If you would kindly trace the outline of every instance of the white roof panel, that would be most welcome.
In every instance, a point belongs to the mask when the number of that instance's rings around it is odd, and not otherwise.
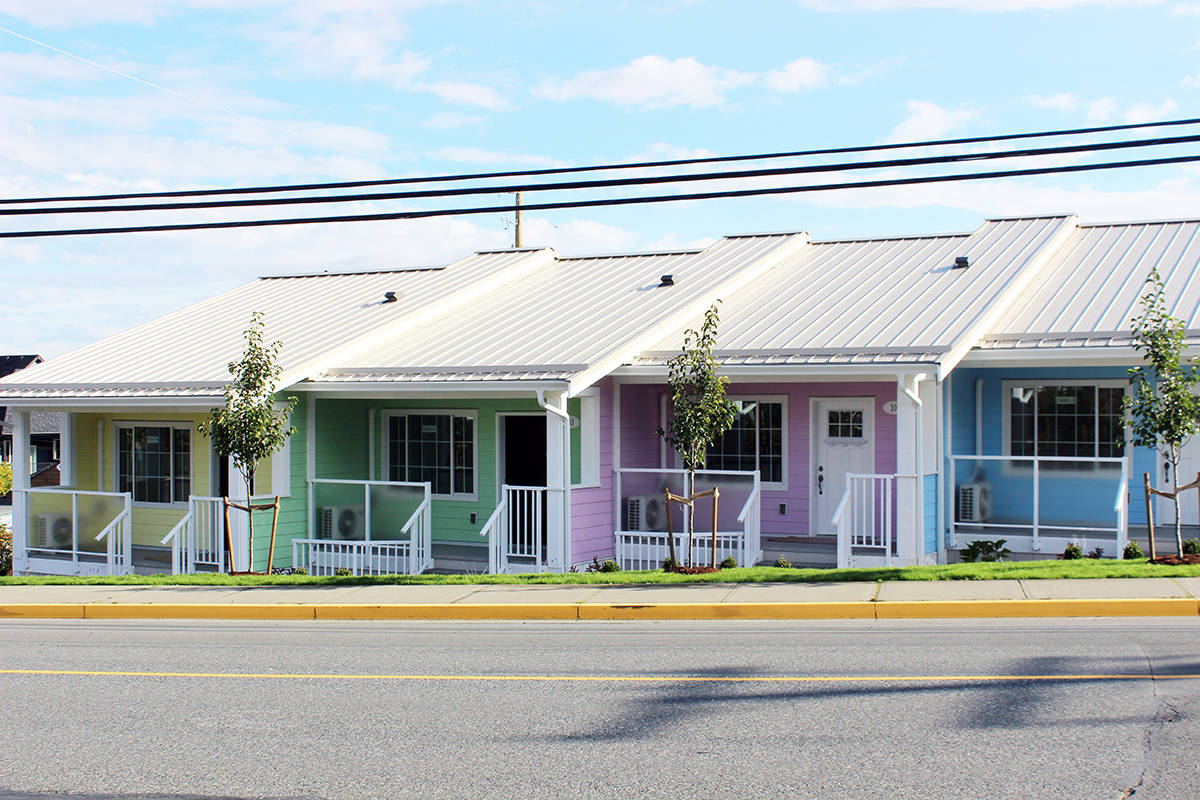
[[[1200,221],[1080,225],[1031,287],[993,329],[986,342],[1004,342],[1010,350],[1016,340],[1023,343],[1017,347],[1049,346],[1058,348],[1065,339],[1081,342],[1073,346],[1128,346],[1132,318],[1140,312],[1139,302],[1151,269],[1157,267],[1165,283],[1170,313],[1183,320],[1190,331],[1200,330]]]

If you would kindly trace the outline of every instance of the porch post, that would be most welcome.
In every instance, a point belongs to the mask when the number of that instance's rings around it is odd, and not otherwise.
[[[13,452],[12,456],[13,564],[12,572],[14,576],[22,574],[28,570],[28,552],[27,548],[29,517],[27,496],[24,491],[30,487],[30,412],[11,407],[9,411],[12,421]]]
[[[547,505],[546,510],[547,565],[550,570],[563,572],[570,557],[568,537],[569,533],[569,500],[567,496],[570,477],[570,452],[569,418],[566,412],[566,394],[562,392],[547,392],[545,396],[546,420],[546,466]]]
[[[233,552],[233,560],[236,565],[248,565],[244,568],[248,571],[252,570],[249,559],[247,514],[236,510],[229,516],[229,532],[230,546]],[[232,457],[229,457],[229,497],[234,502],[245,502],[249,506],[249,489],[240,473],[234,466]]]
[[[921,461],[921,405],[916,398],[922,376],[900,375],[897,381],[897,395],[896,472],[899,477],[896,482],[896,516],[897,560],[900,565],[916,563],[919,549],[919,533],[923,528],[922,509],[917,500]]]
[[[66,412],[59,415],[60,419],[60,433],[59,462],[60,486],[75,487],[78,473],[76,462],[77,444],[77,414],[70,412]]]

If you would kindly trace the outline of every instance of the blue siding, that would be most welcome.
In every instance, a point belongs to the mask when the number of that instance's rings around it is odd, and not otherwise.
[[[982,455],[999,455],[1004,452],[1003,433],[1004,405],[1002,381],[1034,380],[1047,382],[1111,379],[1128,380],[1127,367],[990,368],[961,368],[956,370],[947,385],[946,405],[952,410],[948,438],[951,453],[956,455],[975,454],[976,380],[982,378]],[[1104,468],[1085,472],[1059,473],[1042,469],[1039,479],[1039,499],[1041,519],[1046,523],[1112,525],[1114,518],[1112,508],[1120,475]],[[953,478],[959,484],[977,479],[989,482],[993,488],[993,518],[997,520],[1026,521],[1029,517],[1033,496],[1032,470],[997,464],[962,462]],[[1142,472],[1149,472],[1156,479],[1154,450],[1147,448],[1134,448],[1130,487],[1140,486]],[[1130,503],[1130,524],[1145,524],[1145,505]]]
[[[924,553],[929,554],[937,552],[939,548],[938,536],[937,513],[939,482],[937,474],[929,474],[924,476],[923,485],[924,537]]]

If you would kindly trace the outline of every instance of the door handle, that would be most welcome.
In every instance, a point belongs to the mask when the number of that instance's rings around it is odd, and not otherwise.
[[[823,467],[818,467],[819,470],[817,478],[818,488],[818,494],[823,496],[823,484],[825,477],[823,473]]]

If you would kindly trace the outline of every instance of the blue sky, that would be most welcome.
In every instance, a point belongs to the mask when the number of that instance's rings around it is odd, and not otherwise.
[[[0,99],[0,197],[368,178],[770,151],[1118,123],[1200,115],[1200,3],[1067,0],[795,0],[791,2],[384,2],[380,0],[52,0],[0,0]],[[496,215],[421,221],[0,242],[8,315],[0,351],[57,354],[263,274],[446,263],[473,250],[510,244],[511,219]],[[986,216],[1073,211],[1086,221],[1200,216],[1200,168],[1180,166],[1004,181],[529,214],[525,242],[573,254],[702,245],[725,233],[807,229],[816,239],[972,229]],[[337,207],[341,214],[421,207],[391,203]],[[94,218],[58,218],[53,226],[96,225]],[[103,222],[133,222],[136,216],[104,215]],[[33,39],[91,62],[75,59],[13,34]],[[52,224],[22,220],[5,228]]]

